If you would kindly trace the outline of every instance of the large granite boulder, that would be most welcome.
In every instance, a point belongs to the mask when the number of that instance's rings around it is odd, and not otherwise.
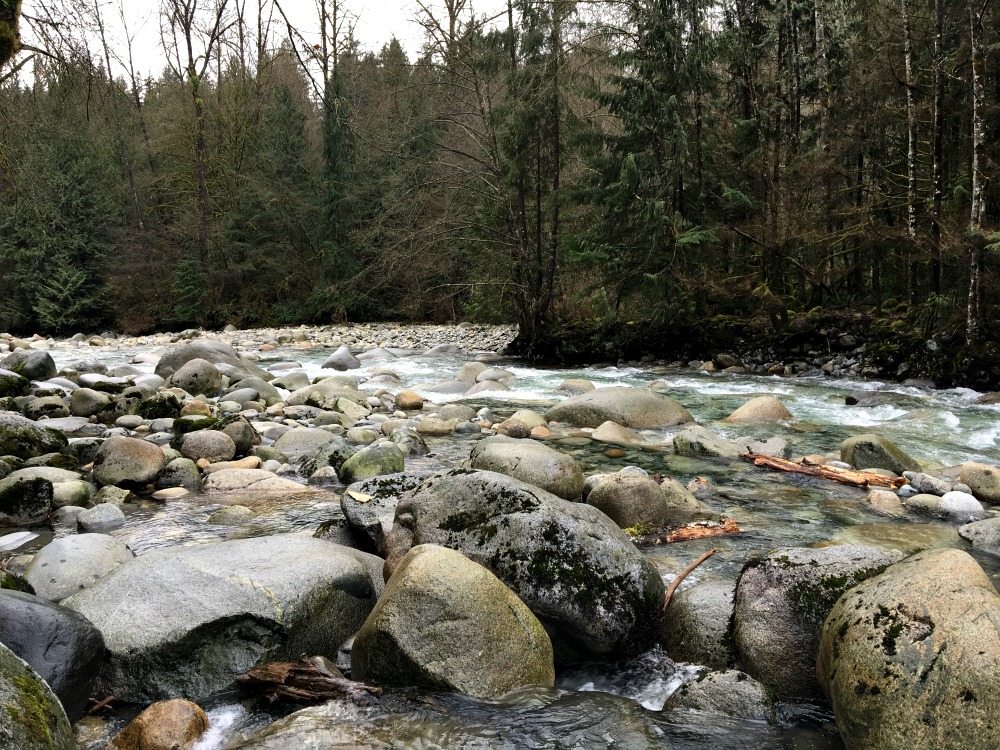
[[[968,486],[975,497],[981,501],[995,504],[1000,503],[1000,469],[991,465],[973,462],[968,462],[962,465],[960,476],[961,482]]]
[[[44,427],[19,415],[0,412],[0,455],[11,455],[24,459],[28,459],[47,454],[61,451],[68,443],[67,438],[61,433]]]
[[[794,417],[779,399],[773,396],[761,396],[750,400],[738,408],[725,418],[725,421],[755,424],[792,421]]]
[[[0,360],[0,368],[16,373],[30,380],[44,381],[56,376],[57,368],[51,355],[47,351],[27,349],[18,349]]]
[[[33,595],[10,590],[0,590],[0,642],[28,663],[46,682],[59,699],[71,722],[79,719],[84,713],[104,657],[104,644],[100,633],[94,625],[78,613]]]
[[[371,548],[381,554],[385,555],[385,542],[393,526],[396,508],[401,498],[415,489],[430,475],[426,472],[404,472],[375,477],[349,485],[341,498],[341,509],[350,527],[364,539],[369,540]]]
[[[88,533],[63,537],[52,541],[36,553],[25,571],[25,578],[32,586],[38,596],[55,602],[59,602],[91,585],[120,566],[133,560],[135,556],[122,541],[100,533]]]
[[[516,688],[535,685],[551,688],[554,684],[553,650],[547,633],[529,609],[495,575],[457,551],[434,545],[412,547],[396,568],[376,606],[359,631],[352,650],[352,678],[381,685],[419,686],[453,691],[481,698],[497,698]]]
[[[833,608],[823,627],[817,664],[819,682],[832,705],[847,750],[938,750],[943,747],[982,750],[1000,747],[1000,598],[990,579],[968,553],[951,549],[921,552],[897,564],[845,593]]]
[[[194,358],[181,365],[169,378],[169,386],[180,388],[193,396],[202,395],[210,397],[217,395],[222,386],[222,374],[211,361],[200,358]]]
[[[36,671],[0,642],[0,703],[4,708],[0,713],[0,747],[21,750],[75,750],[77,746],[69,720],[57,697]]]
[[[265,380],[270,380],[272,376],[248,360],[240,356],[232,346],[221,341],[201,339],[168,352],[161,357],[155,368],[155,374],[167,380],[185,364],[198,358],[214,365],[228,365],[245,377],[259,377]]]
[[[661,642],[667,654],[676,661],[693,663],[724,671],[736,661],[730,631],[734,604],[736,581],[710,581],[685,588],[674,594],[664,615],[661,636]]]
[[[64,605],[87,616],[103,634],[108,654],[99,679],[99,691],[129,702],[147,702],[179,696],[194,700],[232,688],[235,676],[268,661],[293,659],[304,653],[335,658],[339,646],[358,629],[373,608],[381,582],[373,579],[382,563],[378,558],[324,541],[297,535],[281,535],[149,552],[124,565],[89,588],[64,601]]]
[[[523,600],[549,631],[558,660],[564,662],[582,658],[616,658],[644,650],[655,642],[659,632],[664,586],[657,570],[610,518],[592,506],[566,501],[540,489],[499,473],[458,469],[428,479],[398,503],[393,531],[387,541],[387,572],[391,572],[411,546],[434,543],[460,551],[495,574]]]
[[[471,452],[469,464],[472,468],[502,473],[543,489],[563,499],[574,500],[580,497],[584,482],[581,467],[572,457],[534,440],[526,439],[515,439],[499,435],[480,441]]]
[[[809,701],[819,699],[822,694],[816,678],[815,665],[823,623],[834,604],[845,591],[902,558],[902,554],[876,548],[841,545],[817,549],[807,548],[787,548],[773,552],[760,561],[748,564],[737,582],[733,619],[733,640],[741,668],[766,686],[780,699]]]
[[[664,427],[690,422],[694,419],[686,409],[670,397],[650,390],[625,387],[611,387],[598,389],[570,397],[552,407],[545,415],[547,421],[567,422],[578,426],[596,428],[608,420],[633,429]]]

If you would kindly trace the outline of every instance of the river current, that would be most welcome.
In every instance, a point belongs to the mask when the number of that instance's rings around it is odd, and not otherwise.
[[[458,400],[475,408],[488,407],[498,419],[521,407],[542,411],[566,395],[557,388],[567,378],[587,378],[598,387],[621,385],[642,387],[659,380],[658,388],[684,405],[699,423],[733,439],[779,436],[788,441],[792,455],[836,452],[844,437],[870,431],[889,438],[931,471],[972,460],[1000,465],[1000,407],[974,403],[979,394],[967,389],[935,390],[874,381],[722,375],[665,366],[614,366],[567,369],[536,368],[512,359],[494,363],[516,373],[509,392],[488,392],[469,397],[422,393],[436,403]],[[625,748],[605,722],[609,713],[620,709],[615,695],[640,703],[661,748],[719,748],[829,750],[842,747],[829,712],[817,706],[779,706],[779,726],[688,713],[660,712],[667,695],[698,671],[693,665],[676,665],[656,650],[627,663],[576,668],[557,675],[557,691],[512,697],[501,703],[485,703],[455,696],[437,696],[433,722],[421,711],[394,717],[393,736],[410,738],[394,747],[431,748]],[[908,552],[931,546],[966,547],[951,524],[920,518],[895,519],[879,515],[859,502],[865,492],[833,483],[762,471],[740,460],[686,458],[674,455],[670,447],[674,429],[641,431],[647,443],[607,453],[612,446],[577,437],[548,443],[578,459],[586,475],[631,465],[674,477],[684,484],[700,476],[718,488],[713,505],[745,530],[736,536],[650,547],[645,552],[667,580],[711,547],[720,551],[685,580],[683,587],[718,578],[735,579],[746,560],[781,546],[807,546],[841,542],[882,544]],[[326,492],[267,497],[227,494],[224,502],[250,505],[259,514],[248,528],[209,525],[208,517],[221,506],[218,496],[193,495],[163,503],[146,502],[128,514],[125,526],[113,533],[139,554],[164,546],[201,544],[239,536],[293,532],[312,533],[320,523],[340,516],[337,485],[329,485]],[[361,390],[376,391],[362,381],[375,369],[392,369],[407,388],[450,379],[468,356],[440,355],[373,361],[345,374],[359,378]],[[197,746],[198,750],[215,750],[274,717],[229,698],[207,706],[213,727]],[[739,427],[720,421],[749,398],[774,394],[796,418],[790,425]],[[407,459],[407,470],[454,468],[466,459],[478,436],[427,437],[430,455]],[[111,366],[132,363],[138,354],[162,354],[163,348],[85,350],[54,348],[50,351],[60,368],[86,357]],[[331,350],[284,347],[260,356],[260,367],[298,362],[310,376],[318,375]],[[863,390],[880,392],[879,406],[846,406],[845,395]],[[994,558],[976,555],[995,582],[1000,568]],[[20,551],[32,551],[51,537],[43,535]],[[141,371],[152,372],[151,364],[135,364]]]

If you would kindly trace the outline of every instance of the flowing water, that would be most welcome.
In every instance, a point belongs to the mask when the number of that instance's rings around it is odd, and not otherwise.
[[[976,460],[1000,465],[1000,406],[976,405],[977,392],[964,389],[940,391],[877,382],[710,374],[666,367],[536,368],[512,360],[495,363],[516,373],[511,392],[489,392],[470,397],[424,393],[438,403],[458,400],[476,408],[489,407],[497,418],[527,406],[541,411],[564,396],[556,389],[565,378],[586,378],[599,387],[617,385],[646,386],[652,382],[685,406],[701,424],[737,440],[781,435],[796,455],[836,451],[843,438],[865,431],[886,436],[931,470]],[[688,748],[809,748],[825,750],[841,747],[829,712],[810,706],[779,706],[779,726],[660,711],[668,694],[697,672],[694,666],[676,665],[656,650],[625,664],[575,668],[558,675],[557,689],[490,704],[456,696],[433,696],[433,711],[410,709],[378,719],[382,731],[409,739],[398,748],[535,748],[645,747]],[[645,552],[667,580],[709,548],[720,551],[685,581],[685,586],[712,579],[736,577],[747,558],[781,546],[804,546],[836,541],[889,544],[905,551],[928,546],[964,546],[950,523],[882,517],[859,503],[864,492],[842,485],[756,469],[741,461],[674,456],[669,448],[673,429],[643,431],[647,444],[627,448],[615,459],[604,454],[612,447],[580,436],[553,440],[550,444],[574,456],[588,474],[634,465],[687,482],[701,476],[719,490],[710,502],[716,511],[736,519],[745,532],[735,536],[649,548]],[[193,495],[163,503],[145,502],[128,515],[125,527],[113,533],[139,554],[158,547],[208,543],[238,536],[296,532],[311,533],[321,522],[340,516],[336,484],[318,492],[262,497],[247,494]],[[372,362],[346,374],[362,379],[376,369],[394,370],[407,388],[449,379],[465,360],[453,355],[418,356]],[[199,750],[216,750],[236,736],[275,718],[230,700],[209,706],[214,728],[198,745]],[[796,418],[791,426],[739,427],[720,421],[748,398],[766,394],[779,397]],[[478,436],[427,438],[430,455],[407,460],[407,470],[453,468],[466,459]],[[606,723],[606,714],[624,710],[608,694],[633,700],[627,703],[643,713],[644,741],[621,740]],[[282,347],[259,362],[262,368],[297,361],[309,375],[317,375],[330,350]],[[247,504],[259,513],[249,528],[209,525],[209,515],[224,504]],[[861,390],[881,391],[883,404],[871,407],[845,406],[845,394]],[[86,353],[110,366],[131,362],[137,349]],[[52,350],[60,367],[82,358],[80,350]],[[980,554],[979,559],[994,580],[1000,570],[995,560]],[[44,534],[21,549],[34,550],[50,537]]]

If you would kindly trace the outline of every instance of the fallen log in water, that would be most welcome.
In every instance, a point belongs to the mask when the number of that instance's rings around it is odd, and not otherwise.
[[[268,702],[273,703],[280,700],[287,700],[300,703],[316,704],[339,698],[346,697],[359,706],[370,706],[375,704],[382,693],[381,688],[347,679],[323,669],[318,661],[302,656],[298,662],[272,662],[253,669],[237,677],[237,682],[248,690],[262,694]]]
[[[756,466],[823,479],[866,489],[872,486],[883,486],[896,489],[908,483],[907,479],[900,477],[887,477],[879,474],[822,465],[814,466],[797,463],[793,461],[751,452],[740,454],[740,457],[752,461]]]
[[[743,531],[733,519],[723,518],[718,521],[700,521],[677,527],[665,529],[658,529],[632,538],[634,542],[639,547],[676,543],[684,541],[729,535],[739,533]]]

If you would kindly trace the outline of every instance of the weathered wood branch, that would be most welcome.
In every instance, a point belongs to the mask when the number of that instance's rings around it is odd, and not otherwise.
[[[886,477],[875,473],[851,470],[828,466],[810,466],[797,463],[793,461],[749,452],[741,454],[740,457],[751,461],[757,466],[784,472],[795,473],[867,489],[871,486],[883,486],[895,489],[907,484],[909,480],[899,477]]]
[[[316,704],[345,696],[358,706],[370,706],[375,704],[382,693],[382,688],[350,680],[321,668],[315,661],[303,656],[298,662],[272,662],[253,669],[237,677],[237,682],[248,690],[259,693],[270,703],[285,700],[301,703]]]
[[[675,577],[665,592],[663,611],[665,613],[671,600],[672,596],[679,585],[689,574],[705,561],[716,553],[718,549],[712,549],[702,555],[687,566]]]

